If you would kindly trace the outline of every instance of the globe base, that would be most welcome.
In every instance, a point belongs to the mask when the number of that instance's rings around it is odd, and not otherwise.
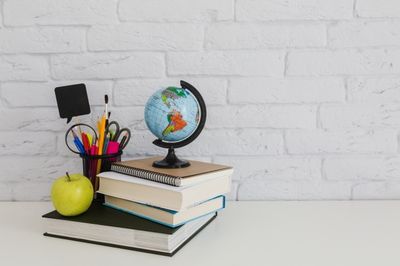
[[[176,155],[173,147],[171,147],[168,149],[168,153],[166,157],[162,160],[153,162],[153,167],[162,168],[184,168],[190,166],[190,162],[187,162],[189,161],[179,159]]]

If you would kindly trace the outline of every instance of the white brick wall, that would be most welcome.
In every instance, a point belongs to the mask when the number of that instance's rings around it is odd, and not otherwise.
[[[0,157],[0,200],[48,200],[51,180],[67,171],[81,171],[81,161],[65,149],[63,133],[67,126],[58,116],[53,88],[57,86],[81,82],[86,83],[92,107],[92,115],[80,118],[84,121],[94,121],[102,109],[103,94],[108,93],[111,97],[112,117],[133,129],[133,142],[126,150],[125,158],[166,153],[150,143],[154,138],[146,128],[143,118],[144,104],[155,89],[187,80],[199,88],[208,105],[208,120],[204,132],[195,142],[177,152],[184,157],[234,165],[236,169],[229,198],[235,200],[382,199],[400,199],[400,58],[400,2],[396,0],[290,0],[286,1],[264,0],[171,0],[0,0]]]
[[[279,77],[283,76],[284,70],[284,53],[279,51],[203,51],[201,52],[171,52],[167,54],[167,74],[172,76],[195,75],[240,76],[268,76]]]

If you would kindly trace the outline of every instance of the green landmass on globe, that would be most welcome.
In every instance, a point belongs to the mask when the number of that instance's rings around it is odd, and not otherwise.
[[[169,108],[171,107],[169,100],[170,99],[174,100],[180,98],[178,97],[182,97],[186,98],[186,96],[185,91],[181,88],[173,87],[169,87],[164,90],[163,90],[161,94],[163,103]]]

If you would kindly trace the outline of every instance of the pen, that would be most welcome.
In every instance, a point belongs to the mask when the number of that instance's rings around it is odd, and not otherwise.
[[[107,154],[107,149],[109,142],[109,138],[107,137],[106,136],[104,145],[103,150],[103,154]]]
[[[84,154],[85,152],[84,147],[83,149],[82,143],[80,143],[79,139],[74,139],[74,141],[75,145],[81,154]]]
[[[79,138],[75,132],[73,128],[72,131],[74,139],[74,143],[75,145],[79,151],[79,152],[84,154],[85,152],[84,146],[83,145]]]
[[[93,165],[92,167],[93,171],[92,171],[94,174],[94,176],[97,175],[97,165],[99,160],[93,160]],[[92,147],[92,153],[93,155],[97,155],[98,151],[97,141],[96,140]]]

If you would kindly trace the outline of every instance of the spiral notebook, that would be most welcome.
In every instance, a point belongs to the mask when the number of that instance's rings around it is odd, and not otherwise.
[[[184,168],[166,169],[153,167],[152,165],[154,161],[163,159],[160,157],[153,157],[144,159],[132,160],[121,162],[113,163],[110,170],[116,172],[123,174],[134,176],[157,182],[177,186],[183,186],[192,185],[206,180],[220,177],[226,175],[230,175],[232,171],[232,167],[228,166],[192,160],[190,160],[191,166]]]

